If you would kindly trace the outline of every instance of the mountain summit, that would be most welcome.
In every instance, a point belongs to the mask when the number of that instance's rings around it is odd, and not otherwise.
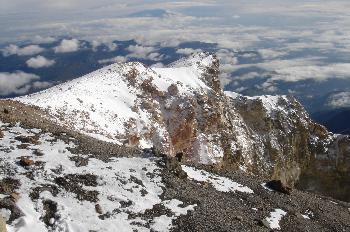
[[[349,137],[330,134],[324,127],[313,122],[300,103],[291,96],[271,96],[249,97],[230,92],[224,92],[220,86],[219,75],[219,62],[216,56],[208,53],[197,53],[163,68],[151,68],[136,62],[123,64],[117,63],[103,68],[87,75],[32,95],[21,97],[14,99],[23,103],[37,106],[48,112],[50,119],[65,127],[98,139],[122,145],[144,148],[152,148],[171,157],[181,153],[187,161],[205,164],[215,164],[229,168],[238,168],[247,172],[270,178],[277,178],[289,185],[293,185],[299,181],[301,176],[307,176],[317,180],[317,186],[312,186],[302,181],[304,187],[328,192],[332,195],[332,188],[323,189],[323,180],[318,180],[326,176],[328,186],[332,182],[342,185],[344,178],[333,178],[334,172],[340,172],[342,177],[349,177],[350,164]]]
[[[219,82],[219,62],[216,56],[208,53],[199,53],[178,61],[164,68],[147,67],[139,62],[113,64],[79,78],[31,95],[0,101],[0,157],[4,171],[0,185],[5,195],[0,199],[0,208],[5,208],[2,214],[13,229],[43,231],[118,231],[168,231],[264,231],[265,226],[269,229],[281,229],[279,222],[284,216],[289,219],[281,222],[285,231],[297,231],[304,228],[312,230],[331,228],[325,221],[338,219],[337,230],[348,228],[348,203],[316,197],[311,194],[290,190],[293,186],[350,202],[350,137],[330,133],[322,126],[312,121],[300,103],[292,96],[268,96],[250,97],[231,92],[224,92]],[[330,213],[335,206],[337,214]],[[280,194],[272,189],[291,195]],[[274,180],[266,185],[266,180]]]

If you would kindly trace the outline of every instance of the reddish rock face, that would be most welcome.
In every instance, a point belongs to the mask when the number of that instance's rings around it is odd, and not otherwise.
[[[175,129],[174,134],[171,135],[171,140],[172,146],[174,150],[172,153],[175,154],[180,152],[184,152],[185,150],[189,150],[189,149],[191,145],[191,140],[193,139],[194,135],[194,130],[193,125],[190,121],[190,123],[186,123],[179,125],[179,127]]]

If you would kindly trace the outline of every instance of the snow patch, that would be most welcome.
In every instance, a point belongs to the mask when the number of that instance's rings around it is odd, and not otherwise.
[[[268,224],[270,228],[270,229],[274,229],[279,230],[281,229],[279,223],[282,219],[282,218],[288,213],[280,209],[275,209],[274,211],[270,213],[270,217],[267,217],[264,219]]]
[[[273,192],[276,191],[272,189],[268,187],[267,188],[267,183],[262,183],[261,186],[265,189],[269,191]]]
[[[223,192],[234,192],[239,191],[237,192],[253,193],[253,190],[246,186],[244,186],[225,177],[210,173],[209,172],[184,165],[181,165],[182,169],[187,173],[188,177],[188,178],[201,182],[207,182],[211,184],[216,190]]]

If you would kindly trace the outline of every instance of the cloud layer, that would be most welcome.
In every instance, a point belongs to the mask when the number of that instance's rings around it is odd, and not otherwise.
[[[126,56],[130,58],[147,59],[157,61],[161,60],[163,56],[158,53],[156,48],[151,46],[134,45],[130,45],[127,49],[130,53]]]
[[[102,43],[109,46],[105,51],[116,51],[120,48],[112,41],[135,39],[139,45],[132,45],[126,48],[129,53],[122,56],[116,53],[114,58],[106,59],[100,58],[100,64],[137,59],[146,59],[161,63],[166,57],[162,56],[161,47],[174,47],[179,55],[186,55],[206,48],[177,47],[181,42],[198,41],[217,44],[218,54],[221,61],[222,83],[234,85],[237,91],[249,88],[250,81],[260,78],[260,83],[254,83],[254,87],[269,93],[279,93],[278,83],[296,84],[299,82],[312,81],[316,83],[350,78],[350,65],[348,59],[350,55],[350,16],[348,12],[350,2],[342,0],[328,1],[321,0],[285,1],[268,0],[234,1],[225,0],[215,1],[210,0],[194,1],[152,1],[131,0],[127,2],[119,0],[103,0],[99,1],[87,0],[57,1],[29,0],[24,2],[19,0],[3,0],[0,12],[4,20],[1,41],[13,43],[15,38],[19,40],[31,40],[35,43],[54,42],[54,37],[77,38],[64,40],[53,50],[57,53],[75,52],[84,46],[77,39],[93,41],[92,46],[95,51]],[[2,50],[4,55],[35,55],[41,53],[39,45],[26,48],[9,45]],[[145,12],[153,12],[151,17],[142,17]],[[171,12],[158,18],[157,12]],[[16,17],[21,14],[26,20]],[[296,89],[292,89],[287,93],[293,93]],[[34,4],[37,11],[31,9]],[[23,27],[29,23],[30,27]],[[245,53],[243,51],[253,51]]]
[[[123,56],[118,56],[111,58],[107,59],[103,59],[98,61],[98,63],[103,64],[119,63],[123,63],[127,61],[127,58]]]

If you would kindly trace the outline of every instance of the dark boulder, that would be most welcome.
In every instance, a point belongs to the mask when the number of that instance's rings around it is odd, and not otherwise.
[[[278,192],[279,192],[290,195],[292,190],[292,188],[283,183],[281,180],[272,180],[266,183],[266,187],[267,187]]]

